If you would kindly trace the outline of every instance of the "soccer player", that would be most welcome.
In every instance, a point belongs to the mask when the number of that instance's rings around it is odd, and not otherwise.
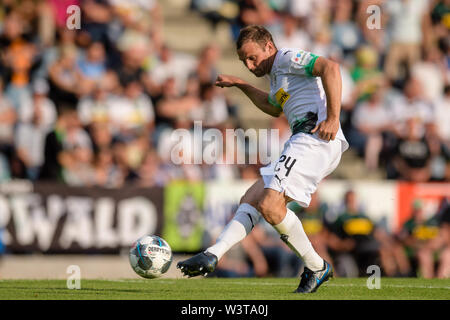
[[[237,51],[239,58],[256,77],[270,76],[270,93],[261,91],[239,78],[231,75],[219,75],[215,84],[220,87],[236,87],[243,91],[260,110],[277,118],[283,111],[287,118],[293,134],[286,143],[279,159],[272,164],[260,169],[262,177],[250,187],[241,199],[240,204],[234,217],[223,230],[216,243],[202,252],[176,265],[187,276],[206,275],[214,270],[218,260],[235,244],[242,240],[250,232],[261,216],[276,229],[285,243],[304,261],[305,267],[296,292],[303,293],[315,292],[321,284],[333,275],[332,266],[316,253],[303,229],[301,222],[292,210],[285,207],[288,202],[295,201],[306,208],[309,204],[312,195],[316,190],[319,182],[336,168],[341,158],[341,154],[349,147],[340,127],[339,117],[341,105],[341,79],[339,65],[327,59],[299,49],[277,48],[270,33],[262,26],[249,26],[242,29],[237,40]]]

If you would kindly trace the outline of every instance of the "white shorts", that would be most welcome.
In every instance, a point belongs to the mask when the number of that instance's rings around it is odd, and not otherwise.
[[[259,169],[264,181],[264,188],[269,188],[281,192],[299,203],[302,207],[308,207],[311,199],[311,196],[316,190],[320,181],[331,173],[338,166],[342,153],[347,149],[347,143],[337,138],[332,141],[326,141],[317,137],[317,133],[313,135],[302,133],[298,133],[293,136],[285,143],[283,151],[278,160],[273,162],[267,166]]]

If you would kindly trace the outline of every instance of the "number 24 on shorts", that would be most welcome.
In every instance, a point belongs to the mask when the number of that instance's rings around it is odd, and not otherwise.
[[[274,170],[276,173],[277,176],[281,168],[280,167],[282,163],[286,171],[284,175],[287,178],[292,168],[296,162],[298,160],[288,156],[288,157],[285,155],[281,155],[277,164]],[[278,175],[277,178],[279,179]]]

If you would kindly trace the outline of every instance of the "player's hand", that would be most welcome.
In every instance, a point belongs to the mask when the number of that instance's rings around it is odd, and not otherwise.
[[[334,140],[338,131],[339,127],[339,120],[329,119],[327,119],[316,126],[311,132],[312,133],[318,132],[318,135],[320,139],[327,141]]]
[[[231,87],[236,85],[237,84],[242,82],[242,79],[239,78],[234,76],[228,75],[219,75],[216,80],[215,83],[215,85],[223,88],[224,87]]]

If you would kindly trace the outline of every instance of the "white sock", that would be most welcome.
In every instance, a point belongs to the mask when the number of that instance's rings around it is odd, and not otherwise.
[[[296,254],[296,255],[303,259],[306,267],[313,271],[323,270],[324,260],[317,254],[307,236],[299,219],[292,210],[288,209],[285,218],[280,222],[282,223],[272,226],[281,234],[281,238]]]
[[[234,217],[226,226],[218,238],[215,244],[204,251],[206,251],[215,254],[219,260],[232,246],[244,239],[253,228],[258,222],[261,216],[261,214],[252,206],[246,203],[239,206]]]

